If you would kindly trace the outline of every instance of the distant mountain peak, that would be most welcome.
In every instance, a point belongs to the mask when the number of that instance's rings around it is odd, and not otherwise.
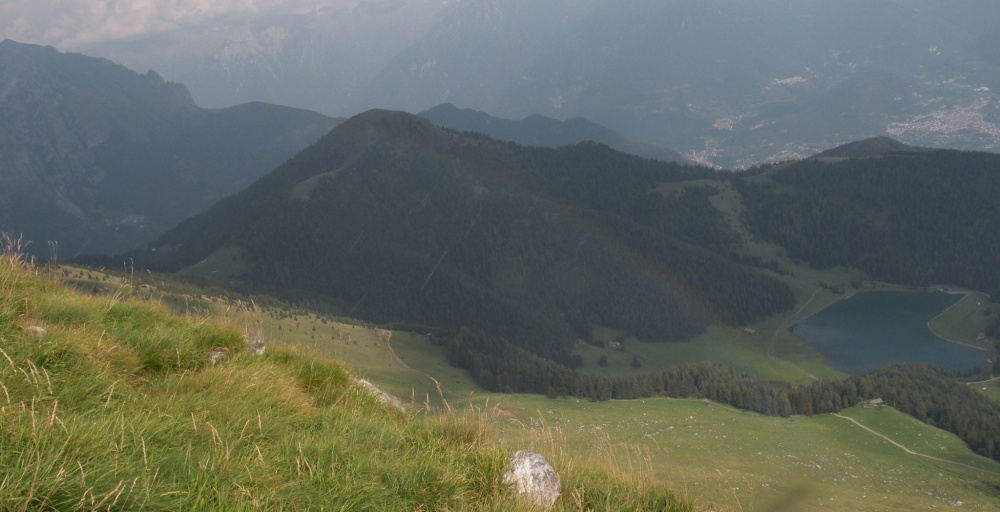
[[[656,145],[639,143],[629,139],[618,132],[581,117],[576,117],[563,121],[536,113],[519,120],[499,118],[477,110],[457,107],[451,103],[443,103],[418,114],[436,125],[460,131],[468,131],[482,133],[496,139],[514,142],[526,146],[557,147],[571,145],[586,141],[594,141],[633,155],[669,162],[688,163],[687,159],[675,151]]]
[[[352,117],[340,125],[340,129],[347,130],[378,131],[388,133],[398,133],[403,130],[411,130],[415,128],[427,129],[433,126],[429,121],[422,117],[401,111],[378,109],[372,109]]]
[[[877,136],[845,144],[818,154],[813,158],[867,158],[881,156],[894,153],[913,153],[930,151],[933,149],[908,145],[886,136]]]

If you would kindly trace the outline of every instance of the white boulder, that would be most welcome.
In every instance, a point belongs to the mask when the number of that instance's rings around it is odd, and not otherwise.
[[[545,508],[550,508],[561,495],[561,484],[559,476],[548,462],[541,455],[523,451],[517,451],[513,458],[510,471],[504,475],[504,481],[516,493],[523,496],[536,505]]]

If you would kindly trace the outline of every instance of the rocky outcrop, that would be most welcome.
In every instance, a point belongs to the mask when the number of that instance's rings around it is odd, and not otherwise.
[[[364,379],[354,379],[354,383],[365,389],[377,398],[382,403],[392,407],[402,412],[406,411],[405,407],[397,397],[382,390],[370,382]]]
[[[550,508],[561,495],[561,482],[559,476],[552,467],[541,455],[523,451],[517,451],[513,458],[510,471],[504,475],[504,481],[516,493],[536,505],[545,508]]]

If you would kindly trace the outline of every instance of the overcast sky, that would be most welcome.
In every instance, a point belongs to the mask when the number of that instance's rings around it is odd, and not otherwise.
[[[25,43],[52,45],[62,50],[75,50],[102,41],[125,38],[144,33],[168,31],[179,26],[201,22],[221,15],[240,14],[262,14],[276,12],[305,12],[323,6],[354,6],[361,0],[1,0],[0,5],[0,40],[6,38]]]

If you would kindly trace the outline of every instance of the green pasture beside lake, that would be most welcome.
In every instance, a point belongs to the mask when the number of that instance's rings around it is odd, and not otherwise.
[[[931,327],[942,337],[981,347],[985,349],[992,349],[992,342],[984,337],[990,323],[1000,316],[1000,303],[990,302],[987,295],[979,292],[967,293],[956,303],[931,320]]]

